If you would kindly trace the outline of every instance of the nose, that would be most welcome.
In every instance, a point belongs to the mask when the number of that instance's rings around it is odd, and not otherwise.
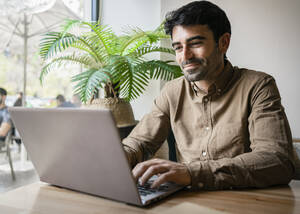
[[[182,57],[183,61],[189,60],[190,59],[194,57],[192,56],[194,56],[192,51],[191,50],[188,46],[184,46],[183,49],[182,53]]]

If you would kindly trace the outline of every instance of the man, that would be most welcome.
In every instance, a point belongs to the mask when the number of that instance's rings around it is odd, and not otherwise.
[[[82,103],[81,102],[79,94],[75,94],[72,96],[71,103],[76,107],[81,107]]]
[[[56,99],[57,103],[57,107],[75,107],[75,105],[68,101],[66,101],[64,96],[60,94],[58,95],[57,95]]]
[[[176,60],[184,73],[184,77],[168,82],[155,102],[151,113],[145,116],[124,141],[124,148],[133,167],[133,176],[143,184],[153,175],[157,174],[159,178],[152,184],[154,188],[167,181],[190,186],[195,189],[221,189],[251,187],[265,187],[278,184],[287,184],[291,179],[294,173],[291,132],[289,126],[274,79],[269,74],[233,67],[226,57],[226,53],[230,43],[231,33],[230,23],[224,11],[217,6],[207,1],[197,1],[188,4],[168,14],[166,18],[165,27],[166,32],[171,35],[172,45],[176,53]],[[169,129],[173,130],[176,141],[178,163],[159,159],[148,160],[158,149],[167,137]]]
[[[5,106],[6,95],[7,97],[7,92],[4,88],[0,88],[0,141],[4,141],[6,136],[11,128],[12,127],[12,123],[9,112],[8,111],[6,104]]]
[[[23,103],[23,92],[19,92],[18,95],[17,99],[14,103],[13,106],[16,107],[23,106],[22,101]]]

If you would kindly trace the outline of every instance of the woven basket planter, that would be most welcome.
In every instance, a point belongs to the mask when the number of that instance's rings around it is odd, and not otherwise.
[[[86,107],[96,109],[107,109],[111,110],[115,120],[117,127],[120,128],[135,125],[136,123],[135,119],[134,118],[133,111],[131,106],[128,102],[123,99],[117,98],[100,98],[96,99],[93,99],[91,103],[85,106]]]

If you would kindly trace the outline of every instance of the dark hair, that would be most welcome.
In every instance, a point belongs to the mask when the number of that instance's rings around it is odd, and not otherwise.
[[[216,5],[210,2],[206,1],[194,1],[176,10],[169,12],[166,16],[166,20],[164,26],[166,33],[172,36],[172,31],[175,26],[180,25],[199,25],[197,24],[203,25],[207,25],[213,33],[216,43],[218,43],[219,38],[225,33],[227,32],[231,34],[231,26],[227,16],[223,10]]]
[[[65,97],[63,95],[59,94],[58,96],[57,94],[56,100],[60,101],[61,102],[65,102]]]
[[[0,95],[5,96],[7,95],[7,91],[3,88],[0,88]]]

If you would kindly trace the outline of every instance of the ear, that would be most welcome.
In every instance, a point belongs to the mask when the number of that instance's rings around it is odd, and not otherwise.
[[[218,43],[220,52],[224,54],[226,53],[230,43],[231,34],[229,33],[225,33],[219,38],[219,42]]]

